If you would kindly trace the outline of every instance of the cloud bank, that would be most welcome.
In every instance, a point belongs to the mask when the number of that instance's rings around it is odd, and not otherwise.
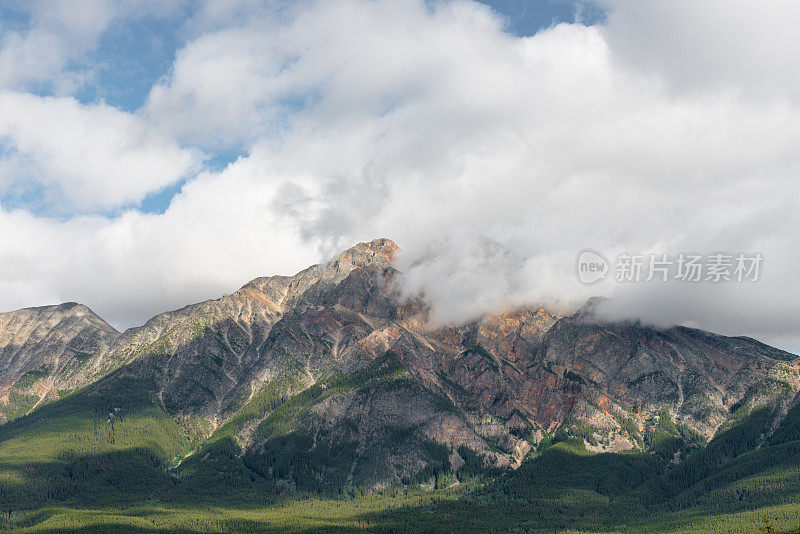
[[[800,304],[797,300],[800,179],[800,99],[796,53],[800,40],[789,25],[800,8],[788,0],[754,12],[751,4],[732,2],[601,2],[607,18],[600,25],[560,24],[524,38],[509,33],[502,16],[477,2],[335,0],[281,4],[251,2],[207,4],[182,22],[186,39],[169,72],[154,85],[139,110],[131,114],[101,103],[81,103],[67,96],[24,95],[25,87],[7,83],[0,105],[42,114],[35,122],[1,113],[0,187],[6,195],[23,181],[59,191],[60,209],[44,214],[4,201],[0,214],[0,292],[3,309],[62,300],[81,300],[122,327],[137,324],[158,311],[229,291],[258,275],[293,272],[357,241],[386,236],[401,244],[408,291],[425,291],[442,321],[463,321],[485,311],[532,302],[568,308],[597,293],[615,297],[616,313],[660,324],[685,323],[726,333],[751,335],[793,350],[800,349]],[[575,274],[575,256],[587,247],[613,257],[620,253],[761,252],[765,258],[761,280],[752,284],[580,284]],[[131,207],[149,193],[189,178],[164,214],[143,213]],[[201,167],[203,159],[231,149],[243,155],[222,170]],[[57,134],[60,122],[81,128],[74,134]],[[58,78],[49,66],[36,76]],[[99,216],[97,208],[118,212]]]

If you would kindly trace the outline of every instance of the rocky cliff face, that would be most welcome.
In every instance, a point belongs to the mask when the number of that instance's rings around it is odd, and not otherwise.
[[[61,392],[65,392],[88,383],[93,372],[92,362],[106,354],[119,333],[85,306],[73,302],[59,305],[24,309],[0,314],[0,422],[25,414],[41,402],[58,397]]]
[[[591,306],[565,318],[535,307],[488,315],[466,325],[430,328],[424,298],[401,301],[397,288],[402,276],[392,265],[397,246],[385,239],[357,245],[325,264],[311,267],[292,277],[256,278],[231,295],[156,316],[141,327],[119,334],[84,307],[70,305],[0,314],[0,340],[4,342],[0,370],[6,391],[34,368],[43,370],[31,383],[72,389],[91,379],[110,392],[118,380],[135,380],[186,432],[197,445],[225,436],[236,444],[248,466],[264,476],[282,479],[289,470],[297,470],[286,450],[303,457],[302,467],[333,483],[379,485],[395,480],[408,480],[431,465],[462,465],[465,455],[473,454],[487,465],[514,467],[541,441],[560,431],[582,440],[595,451],[647,446],[647,428],[669,418],[682,432],[707,438],[737,410],[768,402],[790,404],[800,388],[800,359],[747,338],[730,338],[685,328],[657,330],[634,324],[607,324],[594,318]]]

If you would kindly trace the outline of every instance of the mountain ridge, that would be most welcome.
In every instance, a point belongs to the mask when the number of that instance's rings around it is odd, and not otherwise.
[[[226,432],[250,469],[267,478],[273,477],[276,448],[292,447],[311,455],[322,441],[330,451],[349,449],[348,457],[323,456],[310,469],[340,482],[378,486],[410,479],[434,464],[445,470],[464,461],[458,451],[465,447],[492,468],[518,467],[528,454],[559,433],[575,437],[595,451],[648,450],[655,446],[650,433],[660,419],[669,418],[681,428],[675,452],[700,445],[731,419],[734,409],[780,402],[786,412],[800,388],[800,359],[751,339],[727,337],[681,327],[659,330],[631,323],[605,323],[592,316],[595,299],[572,315],[561,316],[533,307],[486,315],[462,325],[429,326],[430,307],[421,296],[401,300],[398,285],[402,275],[393,265],[398,246],[386,238],[354,246],[325,263],[306,268],[294,276],[256,277],[231,294],[156,315],[141,326],[119,333],[81,305],[63,305],[97,328],[96,353],[86,353],[69,368],[70,376],[5,375],[9,407],[11,395],[28,395],[25,412],[2,411],[19,416],[70,391],[92,386],[89,394],[114,398],[114,391],[135,387],[145,403],[172,420],[192,445],[181,457],[198,451]],[[300,404],[288,421],[275,421],[273,401],[252,405],[271,398]],[[384,439],[399,432],[407,445],[399,446]],[[453,457],[443,461],[437,447],[446,447]],[[376,376],[363,376],[364,370],[375,368]],[[285,466],[284,473],[293,473],[296,466]],[[373,470],[358,467],[368,462]]]

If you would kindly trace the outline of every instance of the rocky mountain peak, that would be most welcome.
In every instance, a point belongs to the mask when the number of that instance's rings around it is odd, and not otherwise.
[[[94,362],[106,353],[110,345],[120,334],[87,306],[73,302],[62,304],[27,308],[0,314],[0,421],[23,415],[47,399],[57,398],[59,391],[67,391],[84,384]]]
[[[89,315],[96,316],[97,314],[87,306],[76,302],[66,302],[53,307],[62,313],[77,316],[82,316]]]
[[[381,269],[391,266],[399,249],[397,245],[389,239],[382,238],[368,242],[360,243],[348,249],[334,257],[327,263],[319,266],[323,271],[322,279],[331,283],[338,283],[345,279],[352,271],[357,269],[368,270]]]
[[[334,259],[334,261],[345,261],[354,267],[367,267],[377,263],[381,264],[385,264],[393,262],[399,248],[394,242],[386,238],[381,238],[368,242],[360,243],[346,250]]]
[[[9,336],[28,337],[35,331],[44,336],[53,328],[66,319],[83,320],[93,323],[94,326],[111,334],[118,332],[87,306],[74,302],[67,302],[59,304],[25,308],[8,312],[0,313],[0,340]]]
[[[595,318],[599,310],[605,303],[609,302],[610,299],[604,297],[594,296],[589,298],[586,302],[574,315],[577,318],[581,318],[587,320],[591,320]]]

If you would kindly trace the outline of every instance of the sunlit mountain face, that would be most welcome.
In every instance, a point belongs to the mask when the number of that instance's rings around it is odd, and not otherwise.
[[[718,1],[525,0],[79,1],[37,1],[0,4],[0,531],[384,531],[388,532],[629,531],[793,532],[800,529],[797,491],[799,304],[797,297],[800,111],[797,3],[781,0],[758,6]]]

